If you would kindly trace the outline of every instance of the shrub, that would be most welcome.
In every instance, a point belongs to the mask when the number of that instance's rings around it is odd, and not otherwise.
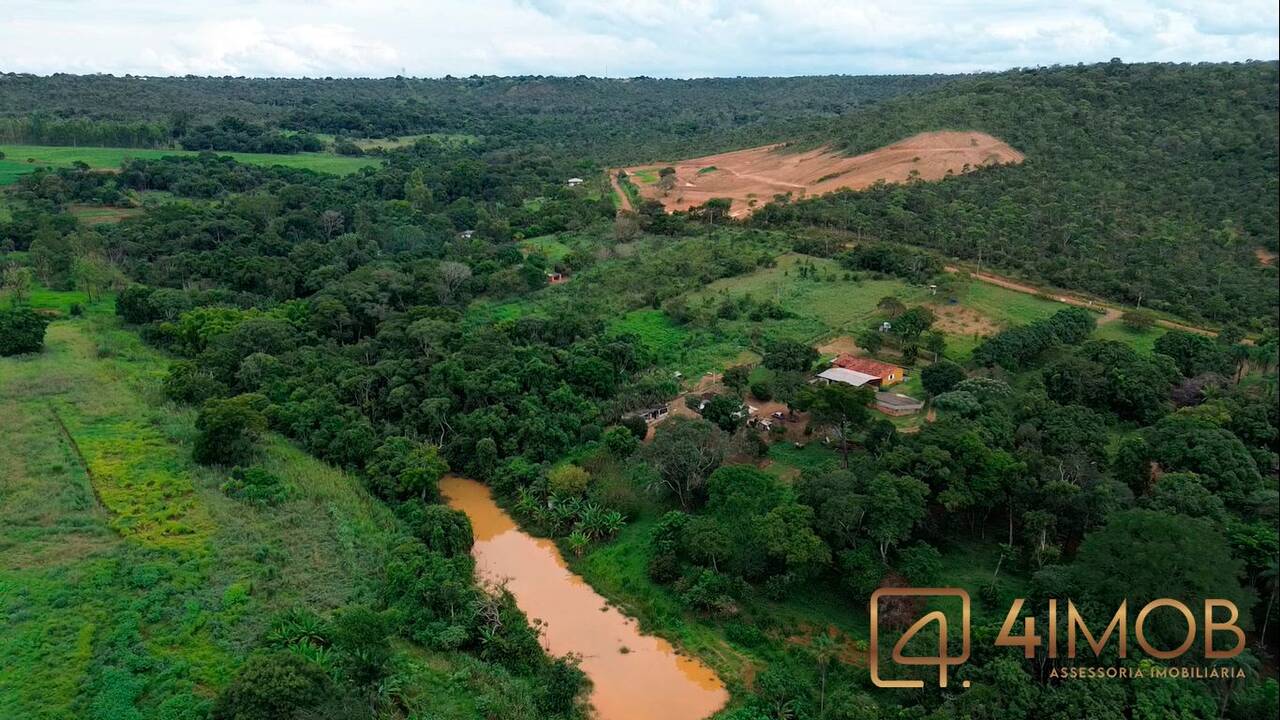
[[[575,496],[582,495],[586,490],[590,481],[590,474],[581,467],[574,465],[564,465],[552,469],[548,474],[548,482],[549,490],[554,494],[560,496]]]
[[[639,445],[639,441],[631,431],[624,427],[615,426],[606,431],[603,436],[603,443],[606,448],[615,458],[624,459],[633,453]]]
[[[428,549],[451,557],[469,554],[474,541],[472,526],[467,516],[461,512],[440,504],[431,504],[427,505],[415,504],[420,510],[414,513],[413,524],[415,534]]]
[[[373,459],[367,467],[370,484],[375,492],[386,499],[403,500],[416,497],[423,501],[438,499],[438,481],[450,468],[435,446],[414,441],[406,437],[398,436],[389,438],[375,450]]]
[[[964,370],[957,364],[948,360],[942,360],[921,370],[921,382],[926,392],[931,396],[937,396],[952,390],[959,383],[965,379]]]
[[[230,479],[222,487],[223,492],[229,496],[259,506],[272,506],[277,505],[287,499],[288,489],[279,476],[259,467],[242,468],[237,467],[232,470]]]
[[[216,397],[225,396],[229,391],[226,385],[214,378],[212,374],[200,368],[196,363],[188,361],[180,361],[172,364],[162,384],[162,388],[166,396],[175,401],[191,404],[199,404]]]
[[[261,408],[265,405],[265,398],[259,395],[242,395],[227,399],[208,400],[201,409],[195,424],[198,432],[193,445],[193,458],[199,463],[209,465],[235,465],[251,458],[255,450],[259,434],[266,429],[266,420]]]
[[[648,430],[647,422],[643,418],[636,416],[630,416],[622,419],[619,424],[631,432],[634,437],[638,440],[642,440],[646,437]]]
[[[1121,317],[1121,321],[1128,330],[1135,332],[1142,332],[1147,330],[1154,326],[1155,322],[1155,316],[1148,311],[1135,309],[1123,313]]]
[[[317,665],[292,652],[252,655],[214,703],[211,716],[215,720],[272,720],[293,717],[324,702],[331,695],[331,682],[323,670]]]
[[[0,311],[0,356],[9,356],[40,351],[43,346],[45,332],[49,321],[43,316],[28,308],[15,308]]]

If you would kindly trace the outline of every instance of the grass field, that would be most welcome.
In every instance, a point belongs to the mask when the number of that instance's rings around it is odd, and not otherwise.
[[[648,168],[650,169],[636,170],[629,175],[633,183],[648,184],[656,183],[658,179],[658,168]]]
[[[270,613],[299,604],[323,611],[368,596],[394,525],[388,511],[365,494],[356,480],[319,462],[279,438],[270,438],[258,463],[284,478],[292,494],[280,507],[260,510],[224,496],[225,471],[194,466],[189,459],[194,412],[166,404],[157,387],[168,361],[117,326],[109,301],[88,305],[86,317],[54,321],[42,354],[0,360],[0,423],[6,439],[0,447],[0,658],[0,718],[71,718],[187,717],[204,707],[262,631]],[[82,296],[41,290],[32,297],[34,306],[63,311]]]
[[[81,160],[94,169],[116,169],[128,158],[153,159],[169,156],[195,156],[198,152],[179,150],[16,145],[2,145],[0,149],[6,156],[0,163],[0,185],[13,184],[21,175],[29,173],[42,166],[64,167]],[[243,163],[258,165],[279,165],[332,174],[347,174],[365,167],[375,166],[381,161],[371,158],[341,156],[329,153],[302,153],[286,155],[251,153],[219,152],[218,155],[228,155]]]
[[[118,222],[126,218],[139,215],[144,211],[140,208],[120,208],[100,205],[80,204],[73,204],[68,207],[68,211],[83,223],[90,225]]]
[[[635,334],[653,354],[657,364],[665,369],[679,371],[691,379],[709,371],[718,371],[731,364],[756,362],[760,359],[743,344],[730,339],[723,339],[709,333],[692,330],[676,324],[661,310],[643,309],[629,312],[616,320],[609,327],[611,334]]]
[[[559,262],[572,251],[571,247],[554,235],[548,235],[529,239],[521,241],[521,249],[527,253],[536,252],[543,254],[553,263]]]

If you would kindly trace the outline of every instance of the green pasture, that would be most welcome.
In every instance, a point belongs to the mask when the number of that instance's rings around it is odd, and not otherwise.
[[[0,162],[0,185],[12,184],[22,175],[32,172],[40,166],[67,167],[78,161],[83,162],[95,169],[117,169],[127,159],[156,159],[168,156],[193,156],[199,154],[195,151],[154,149],[48,146],[17,145],[1,145],[0,150],[5,156]],[[339,175],[355,172],[362,168],[376,166],[380,161],[374,158],[341,156],[330,153],[269,154],[257,153],[219,152],[216,154],[230,156],[242,163],[267,166],[277,165]]]
[[[279,507],[258,510],[222,494],[227,471],[197,466],[189,460],[195,412],[166,402],[158,389],[168,361],[118,325],[110,299],[91,304],[82,295],[38,289],[31,298],[35,307],[64,312],[76,301],[87,306],[84,317],[57,319],[50,327],[41,354],[0,359],[0,423],[5,436],[0,452],[0,653],[0,717],[43,719],[201,716],[274,612],[301,604],[322,612],[369,597],[395,525],[388,511],[364,492],[357,480],[308,456],[280,438],[270,437],[257,463],[284,479],[291,496]]]

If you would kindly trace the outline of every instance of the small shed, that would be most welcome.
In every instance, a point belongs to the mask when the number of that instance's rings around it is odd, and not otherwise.
[[[561,284],[567,281],[567,277],[563,273],[552,271],[546,273],[548,284],[555,285]]]
[[[567,182],[568,187],[576,187],[582,184],[584,181],[582,178],[574,177],[568,179]]]
[[[923,401],[899,393],[887,392],[880,392],[875,395],[875,408],[885,414],[896,416],[910,415],[919,412],[924,406]]]

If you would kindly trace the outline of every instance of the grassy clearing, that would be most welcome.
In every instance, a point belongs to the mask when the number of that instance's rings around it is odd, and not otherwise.
[[[53,322],[42,354],[0,360],[0,425],[6,432],[0,451],[0,653],[0,717],[60,718],[178,717],[200,712],[263,630],[270,613],[300,604],[322,611],[368,597],[395,527],[392,518],[354,479],[319,462],[279,438],[270,438],[258,463],[281,476],[291,488],[290,498],[278,507],[260,510],[224,496],[225,471],[194,466],[189,459],[194,413],[165,403],[157,387],[168,359],[141,345],[135,335],[118,327],[109,300],[86,306],[86,317]],[[59,311],[85,299],[76,294],[37,290],[34,305]]]
[[[653,184],[657,182],[658,178],[658,168],[650,168],[633,171],[629,176],[633,183],[646,184]]]
[[[712,334],[690,329],[675,323],[662,310],[643,309],[632,311],[615,320],[609,327],[611,334],[635,334],[653,355],[657,364],[664,369],[677,370],[691,378],[709,371],[717,371],[730,364],[758,361],[759,357],[753,353],[742,343],[718,337]]]
[[[29,173],[42,166],[66,167],[80,160],[95,169],[115,170],[125,161],[132,158],[156,159],[168,156],[193,156],[199,154],[195,151],[151,149],[49,146],[3,145],[0,149],[6,156],[0,163],[0,185],[12,184],[22,175]],[[264,166],[278,165],[340,175],[356,172],[362,168],[376,166],[380,161],[370,158],[340,156],[329,153],[301,153],[288,155],[255,153],[219,152],[218,155],[228,155],[243,163]]]
[[[1154,352],[1154,343],[1162,336],[1168,332],[1165,328],[1153,327],[1140,331],[1135,331],[1128,328],[1121,322],[1117,321],[1098,326],[1093,336],[1098,339],[1117,341],[1129,345],[1139,352],[1148,354]]]
[[[521,244],[521,249],[528,253],[538,252],[545,256],[553,263],[559,262],[572,251],[571,247],[555,235],[548,235],[524,240]]]
[[[748,296],[757,301],[773,301],[793,316],[785,319],[756,322],[745,319],[716,321],[714,336],[723,344],[745,349],[776,338],[816,344],[840,336],[853,336],[881,317],[876,304],[885,296],[894,296],[908,306],[927,304],[943,312],[958,308],[962,314],[950,322],[937,325],[947,339],[947,357],[965,363],[983,338],[1000,329],[1030,323],[1068,307],[1064,303],[980,282],[960,281],[951,293],[934,296],[927,289],[893,279],[857,279],[832,260],[812,258],[792,253],[779,256],[776,266],[737,277],[718,280],[688,296],[690,306],[714,307],[726,299]],[[1123,342],[1142,352],[1149,352],[1162,330],[1133,333],[1117,322],[1100,325],[1097,337]],[[813,269],[809,277],[800,277],[801,265]],[[686,352],[693,352],[698,343],[685,341]]]
[[[124,219],[138,215],[144,211],[140,208],[121,208],[102,205],[73,204],[68,207],[68,211],[83,223],[90,225],[119,222]]]
[[[481,138],[475,135],[463,133],[426,133],[422,134],[414,134],[392,137],[350,139],[352,143],[363,150],[367,151],[377,149],[392,150],[413,145],[420,140],[429,139],[453,147],[457,147],[478,142]],[[315,136],[331,145],[335,142],[336,138],[333,134],[316,133]]]
[[[989,318],[1001,326],[1023,325],[1047,317],[1068,306],[1052,300],[977,281],[970,281],[959,284],[955,294],[959,303]]]

